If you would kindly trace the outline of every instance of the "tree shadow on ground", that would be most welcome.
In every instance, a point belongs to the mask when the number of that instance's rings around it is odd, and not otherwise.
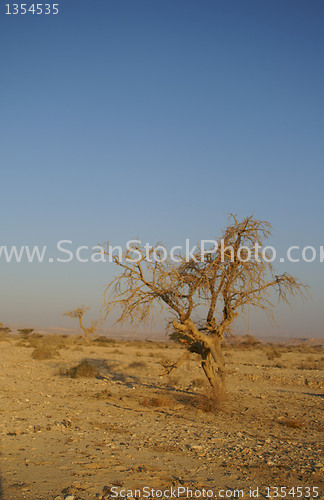
[[[276,389],[276,392],[283,393],[297,394],[301,394],[309,396],[324,398],[324,393],[314,393],[302,391],[301,393],[298,393],[296,389]]]
[[[197,396],[196,393],[187,389],[183,389],[171,386],[166,383],[162,385],[155,382],[144,381],[142,376],[137,376],[127,373],[127,369],[123,372],[117,367],[118,363],[112,362],[108,363],[106,359],[88,358],[84,358],[78,363],[77,367],[83,363],[87,363],[96,369],[97,375],[96,373],[95,378],[108,381],[111,380],[126,386],[129,388],[138,387],[146,388],[164,392],[166,391],[174,393],[184,393],[182,394]],[[63,375],[67,375],[70,370]]]

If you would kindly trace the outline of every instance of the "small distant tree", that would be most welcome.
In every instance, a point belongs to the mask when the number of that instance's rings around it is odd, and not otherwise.
[[[0,336],[4,337],[10,333],[11,331],[12,330],[8,327],[4,326],[4,324],[0,322]]]
[[[17,330],[23,339],[26,339],[34,332],[34,328],[22,328],[24,329],[19,329]]]
[[[78,319],[80,327],[84,335],[86,342],[89,343],[90,341],[90,335],[96,332],[99,326],[100,322],[99,320],[95,320],[90,322],[90,327],[85,327],[83,323],[83,317],[84,315],[90,308],[82,305],[81,306],[71,311],[67,311],[62,315],[72,318]]]
[[[8,327],[0,327],[0,333],[5,334],[9,334],[11,331],[12,330]]]
[[[177,262],[165,255],[160,244],[149,250],[139,245],[125,251],[121,259],[117,256],[111,255],[112,260],[121,268],[122,273],[108,284],[105,294],[105,307],[107,315],[116,306],[121,311],[117,322],[124,322],[146,321],[157,305],[169,312],[169,324],[174,328],[170,336],[186,347],[187,351],[176,363],[165,365],[163,373],[166,374],[181,364],[187,357],[189,352],[197,353],[200,357],[203,370],[211,386],[216,390],[224,390],[226,369],[222,348],[222,342],[226,334],[230,333],[233,321],[249,307],[261,308],[272,317],[274,307],[272,292],[276,291],[280,300],[286,302],[297,293],[302,293],[305,286],[292,276],[286,273],[279,275],[275,274],[267,252],[265,258],[247,258],[250,252],[254,255],[255,244],[262,249],[264,240],[269,236],[271,225],[265,221],[257,220],[252,216],[239,221],[235,216],[231,216],[230,223],[222,233],[223,251],[219,246],[202,258],[202,249],[197,247],[190,259],[181,254],[177,256]],[[109,244],[105,253],[109,254]]]

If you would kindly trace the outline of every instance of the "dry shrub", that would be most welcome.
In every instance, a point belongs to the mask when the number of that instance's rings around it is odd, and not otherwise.
[[[259,341],[253,336],[249,334],[247,334],[238,339],[238,343],[240,347],[243,347],[247,349],[251,349],[259,345],[261,342]]]
[[[100,375],[98,369],[91,363],[88,361],[84,360],[79,364],[74,367],[73,367],[66,372],[66,375],[73,379],[78,378],[88,377],[88,378],[101,376]]]
[[[104,400],[112,396],[112,393],[107,389],[105,389],[95,394],[94,397],[99,400]]]
[[[10,332],[11,334],[11,329],[8,327],[3,326],[2,322],[1,324],[0,322],[0,340],[4,338],[7,338],[9,334]]]
[[[160,349],[165,349],[169,348],[169,345],[165,343],[161,342],[156,342],[154,343],[155,347],[156,347]]]
[[[92,343],[98,344],[100,346],[104,346],[114,344],[112,345],[116,344],[116,340],[111,338],[102,336],[99,336],[92,340]]]
[[[197,378],[193,380],[191,385],[194,387],[204,387],[206,384],[204,379],[201,378]]]
[[[146,398],[142,400],[141,404],[145,407],[170,407],[174,404],[171,398],[167,396],[163,395],[162,396],[158,396],[150,398]]]
[[[218,390],[214,389],[210,386],[205,386],[202,392],[198,394],[193,395],[192,393],[182,394],[175,395],[178,402],[190,409],[197,409],[207,413],[217,413],[222,410],[227,398],[227,395],[225,391],[220,389]]]
[[[281,357],[281,353],[276,349],[274,347],[270,347],[272,348],[267,349],[266,354],[268,360],[272,360],[277,359]]]
[[[33,328],[22,328],[24,329],[19,329],[17,330],[19,333],[22,339],[26,339],[31,335],[34,330]]]
[[[280,368],[278,369],[287,368],[287,364],[286,366],[285,364],[280,362],[276,362],[274,365],[275,368]]]
[[[215,413],[219,412],[222,408],[226,400],[226,395],[225,391],[221,389],[217,389],[210,387],[206,387],[203,393],[197,397],[195,406],[201,410],[207,413]]]
[[[75,352],[84,352],[84,350],[82,346],[76,345],[78,346],[73,347],[71,350]]]
[[[324,364],[323,360],[318,360],[311,358],[311,360],[310,361],[308,357],[307,360],[297,365],[296,368],[300,370],[321,370],[324,368]]]
[[[67,344],[72,343],[72,339],[68,338],[64,335],[58,335],[52,334],[50,335],[45,335],[41,337],[38,341],[39,343],[47,346],[51,346],[58,349],[62,349],[68,346],[67,345]]]
[[[40,347],[44,348],[48,347],[48,348],[52,347],[54,349],[61,349],[65,348],[69,344],[74,341],[68,336],[64,335],[57,335],[53,334],[43,335],[35,332],[28,337],[20,340],[17,345],[25,347],[32,347],[36,348]]]
[[[33,350],[32,357],[33,359],[44,360],[52,359],[59,355],[58,351],[55,349],[51,347],[45,346],[37,346],[39,347],[35,347],[34,352]]]
[[[86,340],[84,336],[80,335],[78,335],[73,338],[73,343],[76,345],[81,345],[81,346],[85,345],[89,345]]]
[[[123,354],[123,352],[122,351],[118,349],[114,349],[114,350],[110,352],[113,354]]]
[[[21,335],[20,340],[17,342],[17,346],[22,347],[37,347],[39,344],[40,340],[43,336],[44,335],[35,332],[31,335],[29,335],[25,334]]]
[[[128,368],[137,369],[145,368],[147,367],[147,363],[143,361],[133,361],[135,362],[131,362],[128,366]]]
[[[277,421],[282,425],[292,428],[302,428],[304,424],[300,421],[296,419],[292,418],[288,418],[283,417],[285,418],[281,418]]]
[[[8,329],[6,328],[2,328],[1,326],[0,331],[0,341],[4,341],[8,339],[9,338],[8,331],[10,332],[11,331],[8,327]]]
[[[173,376],[168,376],[166,380],[166,384],[171,387],[175,387],[180,385],[179,377]]]

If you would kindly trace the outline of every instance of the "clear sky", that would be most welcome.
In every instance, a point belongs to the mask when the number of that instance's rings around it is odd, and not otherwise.
[[[57,240],[68,239],[75,245],[92,245],[109,240],[117,246],[138,235],[142,241],[182,244],[188,236],[192,241],[215,238],[226,224],[228,212],[266,219],[273,225],[273,236],[269,242],[280,251],[291,245],[323,245],[324,125],[323,99],[324,79],[324,4],[322,0],[91,0],[64,0],[59,3],[60,12],[57,16],[5,15],[5,2],[1,3],[0,26],[1,75],[0,84],[1,245],[23,244],[55,246]],[[78,264],[6,264],[0,261],[0,322],[34,325],[72,326],[71,320],[60,317],[63,311],[83,303],[92,306],[94,317],[98,314],[104,285],[116,271],[112,265]],[[279,272],[287,270],[312,286],[312,299],[278,311],[279,331],[302,335],[323,334],[323,265],[317,261],[312,263],[278,264]],[[265,317],[251,313],[249,328],[266,333],[270,327]]]

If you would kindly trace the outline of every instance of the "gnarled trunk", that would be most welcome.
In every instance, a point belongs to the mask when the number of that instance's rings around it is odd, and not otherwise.
[[[225,361],[221,349],[221,339],[213,339],[208,345],[201,355],[202,356],[202,360],[201,364],[205,374],[210,384],[215,390],[223,392],[225,389]]]

